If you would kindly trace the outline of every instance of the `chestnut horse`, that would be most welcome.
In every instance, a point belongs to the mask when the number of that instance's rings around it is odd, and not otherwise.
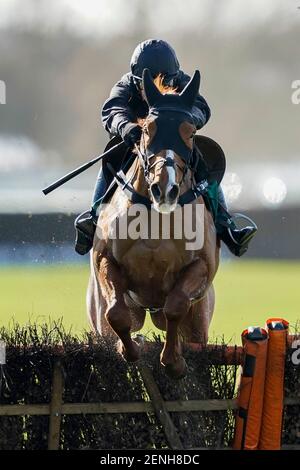
[[[119,351],[127,361],[137,361],[140,356],[140,344],[131,337],[131,333],[140,330],[144,325],[146,309],[149,309],[152,321],[157,328],[166,331],[166,340],[161,355],[161,363],[170,377],[181,378],[186,374],[186,364],[182,354],[182,341],[206,343],[208,339],[208,330],[214,308],[214,292],[212,283],[219,264],[219,243],[211,213],[206,209],[202,195],[203,185],[196,185],[191,162],[194,136],[196,131],[191,113],[200,85],[200,75],[198,70],[180,94],[174,90],[155,85],[147,69],[143,75],[143,94],[149,106],[149,113],[142,124],[142,136],[140,144],[135,148],[136,158],[126,175],[118,173],[116,177],[119,185],[108,205],[103,205],[99,214],[98,225],[91,254],[91,274],[87,295],[88,315],[93,329],[104,335],[114,334],[118,339]],[[168,238],[160,237],[111,237],[111,224],[122,216],[136,202],[145,206],[150,215],[150,207],[159,213],[159,217],[171,216],[177,207],[189,204],[193,206],[202,205],[202,219],[196,230],[204,232],[203,245],[195,249],[187,249],[185,235],[180,239],[174,235],[174,220]],[[193,224],[196,217],[193,211]]]

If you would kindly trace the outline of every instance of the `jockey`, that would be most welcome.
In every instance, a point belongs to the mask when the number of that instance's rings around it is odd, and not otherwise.
[[[141,85],[143,70],[148,68],[153,78],[161,74],[164,78],[164,84],[175,87],[180,93],[189,81],[191,77],[182,71],[173,48],[166,41],[150,39],[139,44],[134,51],[130,63],[131,71],[123,76],[113,87],[109,98],[105,101],[102,111],[102,124],[111,136],[119,135],[130,149],[140,140],[142,129],[137,123],[137,118],[145,118],[148,113],[148,106],[143,96]],[[91,210],[78,216],[75,222],[75,226],[77,234],[75,250],[80,254],[85,254],[92,248],[97,219],[97,209],[111,182],[104,175],[101,167],[95,186]],[[220,238],[236,256],[240,256],[247,251],[249,242],[256,232],[256,228],[249,226],[239,229],[234,225],[232,229],[233,221],[227,212],[227,208],[223,192],[219,185],[218,194],[220,219],[223,219],[223,223],[216,222],[217,231]],[[201,129],[208,121],[211,115],[210,109],[205,99],[198,93],[192,112],[196,128]],[[231,230],[224,221],[224,212],[230,222]]]

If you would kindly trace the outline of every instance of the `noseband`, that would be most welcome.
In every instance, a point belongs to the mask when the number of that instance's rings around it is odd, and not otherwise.
[[[184,167],[182,167],[174,160],[168,156],[164,157],[157,158],[156,162],[151,163],[151,160],[156,156],[153,153],[148,156],[144,151],[143,153],[136,143],[135,145],[135,149],[137,153],[138,157],[144,171],[144,175],[148,186],[151,186],[150,175],[151,170],[155,168],[159,163],[160,165],[159,169],[162,169],[164,167],[172,167],[176,172],[176,166],[182,173],[182,177],[179,184],[179,189],[182,184],[188,169],[190,168],[189,164],[185,163]]]

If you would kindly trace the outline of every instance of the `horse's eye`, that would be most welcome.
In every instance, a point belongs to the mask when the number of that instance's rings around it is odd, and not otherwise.
[[[149,136],[149,133],[148,128],[145,127],[144,129],[144,133],[148,136]]]

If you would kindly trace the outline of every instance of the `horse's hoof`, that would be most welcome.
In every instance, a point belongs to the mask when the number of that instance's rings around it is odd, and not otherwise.
[[[185,377],[187,373],[187,365],[185,359],[181,356],[177,361],[176,363],[172,363],[164,365],[164,367],[165,371],[169,378],[177,380],[179,380]]]
[[[131,363],[133,362],[137,362],[140,358],[140,347],[136,342],[132,340],[132,347],[129,348],[131,349],[126,349],[121,341],[118,341],[118,351],[126,361]]]

